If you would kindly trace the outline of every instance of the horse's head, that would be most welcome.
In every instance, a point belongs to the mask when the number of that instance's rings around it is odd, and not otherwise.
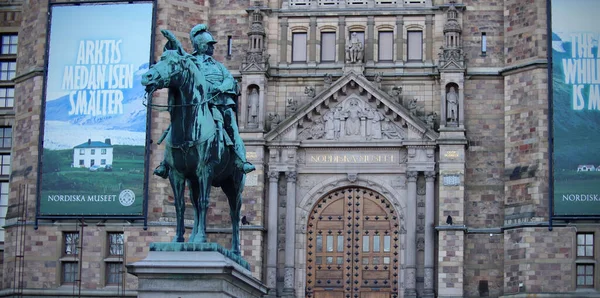
[[[184,73],[184,61],[186,58],[184,53],[183,55],[177,50],[165,50],[161,56],[159,62],[151,66],[149,70],[144,74],[142,76],[142,83],[146,88],[146,92],[151,93],[156,90],[169,87],[177,87],[184,79],[183,75]]]

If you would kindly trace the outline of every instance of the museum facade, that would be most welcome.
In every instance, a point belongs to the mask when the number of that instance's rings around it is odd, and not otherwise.
[[[151,61],[158,61],[167,40],[160,33],[161,28],[171,30],[189,53],[193,51],[188,32],[194,25],[205,22],[216,41],[214,58],[224,64],[238,82],[237,120],[248,158],[257,168],[246,177],[242,210],[241,245],[243,258],[250,263],[252,275],[269,287],[269,297],[523,297],[533,293],[549,297],[595,297],[600,287],[597,240],[600,230],[594,220],[551,221],[550,180],[548,28],[548,3],[544,0],[343,0],[275,0],[253,1],[158,0],[128,2],[153,4]],[[58,6],[122,4],[129,1],[32,1],[0,0],[0,125],[5,141],[0,149],[0,207],[5,215],[1,295],[111,297],[136,297],[137,277],[126,273],[126,264],[146,258],[149,242],[171,242],[175,229],[175,209],[170,182],[151,174],[163,159],[164,146],[159,140],[171,122],[165,110],[147,110],[143,216],[136,217],[90,215],[84,211],[63,216],[45,216],[40,191],[44,177],[51,177],[42,164],[44,129],[48,129],[48,39],[52,25],[50,14]],[[228,201],[219,189],[213,189],[208,217],[209,239],[229,248],[231,236]],[[118,163],[120,148],[118,139],[78,141],[78,145],[93,150],[111,149],[110,170],[93,171],[94,159],[86,154],[85,177],[101,177],[127,172]],[[167,91],[155,91],[152,103],[167,104]],[[78,151],[69,152],[70,168],[77,168]],[[185,222],[190,226],[194,216],[189,209]],[[57,168],[53,176],[67,173]],[[98,160],[101,169],[108,168]]]

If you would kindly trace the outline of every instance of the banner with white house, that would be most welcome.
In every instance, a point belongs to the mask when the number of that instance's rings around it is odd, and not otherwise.
[[[553,174],[554,194],[553,202],[554,216],[596,216],[600,215],[600,135],[600,62],[598,55],[600,36],[600,19],[597,14],[600,10],[600,0],[552,0],[551,5],[552,20],[551,27],[552,74],[553,126],[553,146],[552,151],[554,170]]]
[[[153,5],[150,1],[118,4],[51,5],[51,22],[49,40],[48,74],[46,79],[41,184],[39,200],[39,216],[143,216],[145,170],[145,153],[147,110],[143,103],[144,89],[141,83],[141,76],[148,68],[150,59]]]

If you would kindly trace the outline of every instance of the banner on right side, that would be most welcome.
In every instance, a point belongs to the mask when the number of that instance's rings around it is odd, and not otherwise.
[[[553,180],[554,185],[553,212],[555,216],[600,216],[600,61],[597,56],[600,38],[600,0],[552,0],[551,7],[552,18],[551,27],[552,74],[551,72],[553,109],[553,163],[554,167]]]

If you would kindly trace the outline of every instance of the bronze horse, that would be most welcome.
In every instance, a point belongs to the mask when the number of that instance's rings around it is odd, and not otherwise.
[[[170,170],[168,176],[173,191],[176,214],[176,234],[172,242],[184,242],[184,222],[185,200],[184,194],[186,181],[190,191],[190,196],[194,210],[194,222],[193,229],[188,241],[196,243],[206,243],[206,219],[211,186],[220,187],[228,198],[233,232],[232,239],[231,252],[240,256],[239,233],[240,212],[242,200],[241,196],[245,182],[245,173],[234,165],[235,155],[232,148],[224,145],[223,139],[226,133],[216,121],[222,121],[223,118],[215,107],[211,107],[207,92],[210,87],[196,62],[196,58],[183,50],[179,42],[170,32],[163,30],[163,34],[176,49],[165,49],[158,63],[152,66],[142,77],[142,83],[149,94],[159,89],[168,88],[168,102],[167,107],[170,114],[171,126],[166,136],[165,161]]]

